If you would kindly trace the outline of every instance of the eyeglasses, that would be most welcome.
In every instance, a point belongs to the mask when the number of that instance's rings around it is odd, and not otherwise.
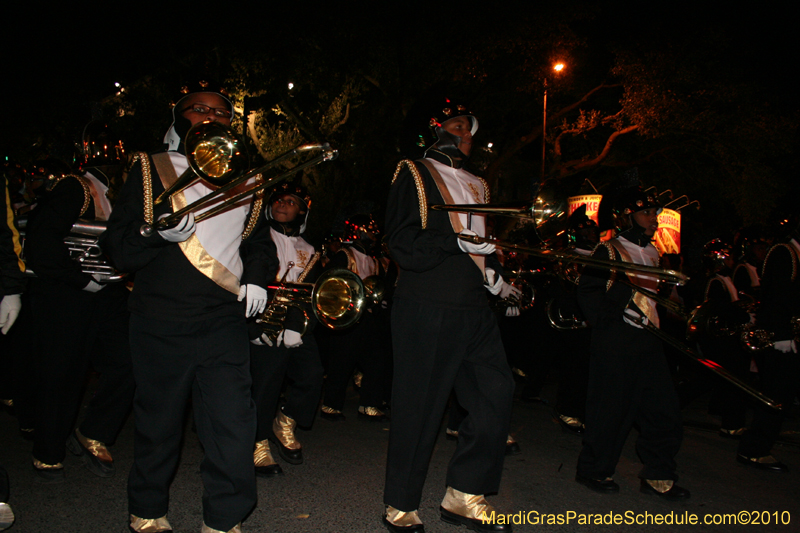
[[[207,115],[213,110],[215,116],[222,118],[231,118],[232,114],[231,111],[226,108],[215,108],[200,104],[194,104],[181,110],[182,115],[188,111],[192,113],[203,115]]]

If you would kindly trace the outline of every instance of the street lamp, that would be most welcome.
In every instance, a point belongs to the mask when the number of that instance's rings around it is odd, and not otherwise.
[[[542,148],[541,181],[543,182],[545,178],[545,165],[546,143],[546,131],[547,109],[547,78],[545,75],[544,82],[543,116]],[[553,66],[553,69],[556,74],[561,73],[565,67],[564,63],[559,62]]]

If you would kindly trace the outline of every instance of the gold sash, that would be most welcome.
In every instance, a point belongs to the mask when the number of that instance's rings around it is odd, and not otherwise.
[[[212,257],[203,247],[195,233],[185,241],[178,244],[186,257],[195,268],[222,288],[238,296],[240,284],[238,277],[231,272],[221,263]],[[176,181],[178,177],[167,153],[162,153],[151,156],[162,184],[166,190]],[[170,201],[175,212],[183,209],[188,203],[182,191],[171,196]]]
[[[451,205],[455,204],[453,198],[440,174],[431,162],[424,159],[420,161],[429,171],[445,203]],[[457,212],[450,211],[449,214],[451,225],[457,235],[464,229]],[[469,254],[472,259],[483,274],[485,271],[485,255]]]

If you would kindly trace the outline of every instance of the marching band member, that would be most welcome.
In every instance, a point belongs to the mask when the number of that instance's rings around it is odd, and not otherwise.
[[[471,229],[466,215],[427,210],[427,204],[487,203],[489,192],[485,182],[462,168],[473,149],[472,139],[479,122],[465,108],[449,101],[437,105],[426,136],[426,158],[416,162],[402,161],[397,168],[390,192],[387,211],[387,242],[400,271],[393,301],[392,326],[394,361],[391,426],[384,497],[386,508],[382,523],[392,532],[424,532],[418,509],[431,455],[450,392],[454,390],[459,403],[469,413],[458,428],[459,442],[448,469],[446,493],[440,507],[441,518],[450,524],[463,524],[477,531],[512,531],[511,525],[484,523],[481,517],[494,511],[483,495],[498,492],[510,420],[514,382],[507,362],[495,316],[488,303],[485,290],[507,297],[513,288],[500,277],[500,267],[491,244],[476,244],[458,239],[459,234],[485,236],[485,217],[473,215]]]
[[[295,426],[308,427],[312,425],[319,401],[324,373],[316,341],[311,332],[316,321],[309,304],[302,304],[303,310],[290,306],[282,328],[271,337],[255,320],[249,324],[251,343],[251,371],[253,378],[252,394],[257,410],[257,426],[254,459],[256,476],[271,477],[284,473],[272,457],[268,440],[274,441],[282,458],[290,464],[301,464],[303,460],[302,446],[295,436]],[[320,256],[302,236],[306,229],[311,201],[308,191],[302,185],[284,182],[272,190],[266,211],[266,218],[269,222],[271,238],[276,247],[275,263],[276,279],[288,282],[314,283],[321,269]],[[278,410],[278,404],[284,377],[288,378],[285,404]]]
[[[584,433],[584,426],[588,380],[591,331],[586,327],[578,327],[568,331],[559,332],[565,348],[561,353],[559,359],[559,375],[556,406],[555,408],[559,423],[565,431],[580,435]],[[571,214],[567,222],[567,231],[569,238],[571,252],[586,256],[590,255],[599,241],[599,231],[596,223],[586,215],[586,206],[584,205]],[[553,303],[557,308],[561,316],[571,317],[577,326],[586,326],[577,301],[577,288],[574,282],[569,280],[559,280],[556,289],[557,294]]]
[[[786,406],[790,405],[799,391],[800,375],[800,359],[798,355],[797,332],[793,327],[793,319],[800,316],[800,281],[796,275],[800,256],[800,218],[797,215],[787,218],[782,228],[787,233],[785,241],[774,245],[769,251],[764,261],[761,279],[761,299],[756,326],[774,334],[774,346],[755,356],[763,393],[779,404]],[[769,453],[779,435],[786,410],[776,411],[760,407],[755,410],[751,426],[743,435],[738,450],[737,461],[761,470],[777,472],[789,472],[789,467]]]
[[[380,305],[364,312],[358,323],[342,331],[337,331],[329,333],[329,356],[321,416],[330,421],[344,420],[345,416],[342,412],[347,387],[357,364],[363,375],[360,386],[359,418],[372,421],[386,421],[388,417],[382,408],[385,401],[385,375],[390,365],[383,343],[381,322],[384,318]],[[386,278],[386,270],[379,259],[381,239],[379,226],[369,214],[354,214],[345,220],[345,233],[342,245],[328,264],[327,268],[344,268],[356,273],[363,281],[372,276]]]
[[[132,168],[101,243],[118,269],[137,275],[130,299],[130,334],[136,390],[134,401],[135,455],[128,485],[130,531],[152,533],[172,531],[167,516],[170,484],[178,466],[186,402],[192,398],[197,433],[206,455],[200,467],[204,487],[202,532],[240,532],[240,524],[257,502],[253,454],[257,415],[251,397],[250,356],[246,317],[259,313],[265,306],[270,246],[268,227],[251,231],[259,217],[260,201],[243,200],[223,212],[196,224],[193,213],[186,214],[175,227],[165,228],[145,237],[139,230],[145,222],[152,223],[170,212],[169,204],[152,202],[189,167],[182,141],[191,126],[207,121],[229,125],[235,108],[225,94],[205,82],[186,88],[173,110],[174,121],[165,138],[166,152],[142,157]],[[212,190],[199,180],[171,197],[175,210],[209,194]]]
[[[689,491],[675,484],[677,479],[675,458],[682,442],[682,425],[678,400],[665,359],[662,342],[642,328],[641,322],[658,327],[659,319],[652,300],[610,277],[610,272],[586,267],[579,279],[578,301],[591,327],[592,336],[584,438],[575,480],[600,493],[618,493],[620,488],[612,478],[630,429],[636,423],[640,431],[637,441],[637,451],[644,465],[641,474],[641,492],[658,495],[669,500],[687,499],[690,495]],[[593,256],[599,259],[623,261],[643,265],[658,266],[658,253],[651,241],[658,226],[658,214],[662,209],[655,199],[636,186],[621,191],[615,201],[604,195],[603,203],[614,201],[614,210],[630,226],[615,238],[598,247]],[[629,275],[630,282],[654,291],[658,280],[645,275]]]
[[[49,190],[30,213],[27,224],[25,249],[28,265],[37,275],[30,281],[31,324],[47,324],[52,328],[48,335],[37,335],[32,354],[35,361],[35,423],[33,454],[33,466],[39,481],[56,482],[64,480],[63,464],[66,448],[81,457],[87,469],[97,476],[108,477],[114,474],[114,461],[106,446],[114,442],[129,413],[134,391],[128,332],[127,288],[121,283],[104,283],[101,275],[84,273],[78,262],[71,259],[68,245],[64,242],[77,220],[106,221],[113,210],[107,192],[111,181],[100,169],[121,166],[120,157],[107,158],[106,154],[84,153],[85,171],[81,174],[69,174],[50,178]],[[74,431],[73,424],[79,409],[82,389],[88,363],[101,374],[101,378],[85,419]]]

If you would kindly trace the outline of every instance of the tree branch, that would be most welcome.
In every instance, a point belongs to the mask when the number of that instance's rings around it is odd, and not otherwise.
[[[597,165],[607,158],[610,153],[614,143],[621,136],[639,129],[639,125],[633,125],[615,132],[609,136],[602,151],[595,158],[588,160],[573,160],[562,165],[557,171],[560,178]]]

